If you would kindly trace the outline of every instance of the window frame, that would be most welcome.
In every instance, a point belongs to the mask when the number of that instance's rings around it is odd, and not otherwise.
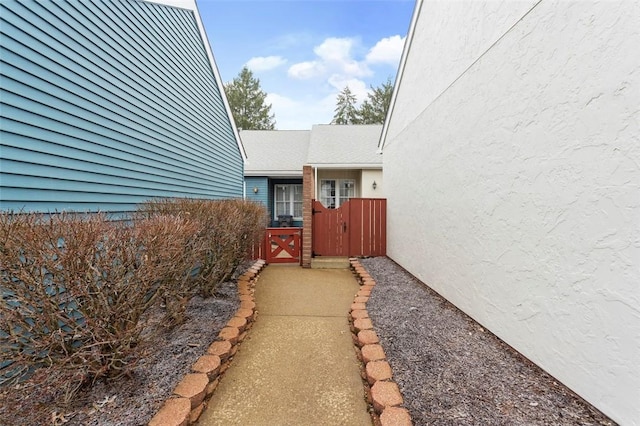
[[[279,203],[286,203],[287,207],[286,209],[287,213],[283,213],[293,217],[293,220],[302,220],[302,209],[300,209],[300,216],[295,216],[295,206],[297,201],[302,208],[304,202],[303,189],[303,185],[295,183],[275,183],[273,186],[274,195],[273,196],[273,220],[278,220],[278,207]],[[289,188],[289,200],[278,200],[278,188],[285,187]],[[300,200],[296,201],[296,192],[295,187],[299,187]]]
[[[319,196],[321,202],[326,208],[333,209],[337,209],[345,202],[352,198],[356,198],[357,196],[356,180],[351,178],[345,179],[320,179],[320,191]],[[343,184],[348,182],[352,183],[353,195],[351,196],[342,194]],[[326,196],[324,184],[329,182],[333,182],[333,186],[328,189],[333,193]],[[333,203],[329,203],[325,202],[329,200],[333,201]],[[330,205],[333,204],[333,207]]]

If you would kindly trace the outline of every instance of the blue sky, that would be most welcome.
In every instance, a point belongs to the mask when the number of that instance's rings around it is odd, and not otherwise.
[[[367,91],[390,78],[394,81],[414,6],[414,0],[196,0],[223,81],[228,82],[235,78],[244,65],[248,65],[260,82],[275,115],[277,129],[310,129],[312,124],[329,123],[333,116],[337,95],[347,84],[360,102],[365,99]]]

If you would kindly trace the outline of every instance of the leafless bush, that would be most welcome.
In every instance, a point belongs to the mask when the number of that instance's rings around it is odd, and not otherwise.
[[[2,359],[13,361],[10,365],[3,365],[3,372],[16,379],[21,372],[41,366],[54,366],[61,370],[75,370],[85,383],[101,377],[113,377],[127,372],[135,361],[134,353],[142,330],[141,317],[162,293],[167,282],[184,280],[190,270],[187,266],[193,260],[184,256],[184,246],[194,228],[177,217],[155,217],[142,220],[134,226],[123,222],[109,222],[100,214],[83,216],[67,213],[50,215],[1,213],[0,218],[0,289],[2,296],[0,307],[0,354]]]
[[[101,214],[85,215],[62,213],[49,215],[0,213],[0,383],[18,379],[26,372],[42,367],[48,367],[50,381],[65,377],[66,387],[72,394],[82,385],[103,377],[116,377],[133,369],[140,344],[145,312],[161,298],[165,304],[167,319],[163,324],[176,324],[183,321],[187,302],[196,291],[206,296],[213,295],[218,284],[228,279],[251,247],[261,236],[267,220],[263,206],[238,200],[213,201],[179,199],[147,202],[142,206],[132,222],[111,222]]]
[[[210,296],[214,294],[217,286],[229,278],[239,263],[243,261],[248,251],[261,237],[267,222],[267,214],[265,209],[261,204],[239,200],[218,200],[169,199],[165,200],[152,200],[140,206],[139,213],[148,216],[160,214],[169,214],[186,216],[200,224],[197,237],[200,243],[195,245],[202,248],[199,258],[197,287],[202,296]]]
[[[182,215],[151,215],[147,217],[139,217],[134,223],[138,239],[143,243],[147,253],[152,253],[151,261],[162,274],[158,282],[158,295],[162,298],[166,312],[166,318],[165,325],[172,326],[184,322],[184,315],[188,301],[193,295],[195,291],[195,284],[194,269],[203,250],[201,240],[196,237],[200,231],[200,223]]]

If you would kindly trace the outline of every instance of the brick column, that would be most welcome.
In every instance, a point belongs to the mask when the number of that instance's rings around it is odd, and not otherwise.
[[[302,266],[308,269],[311,265],[312,249],[312,222],[313,218],[312,209],[312,200],[314,196],[314,179],[313,168],[310,166],[303,166],[303,233],[302,256]]]

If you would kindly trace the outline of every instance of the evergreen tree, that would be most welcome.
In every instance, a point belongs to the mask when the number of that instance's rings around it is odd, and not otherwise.
[[[253,77],[253,73],[245,66],[234,80],[224,85],[225,92],[237,127],[240,129],[251,130],[273,130],[275,126],[274,116],[271,112],[271,104],[265,105],[266,93],[261,90],[259,79]]]
[[[356,98],[352,93],[348,86],[347,86],[338,94],[336,107],[334,116],[331,124],[358,124],[359,120],[358,111],[355,106]]]
[[[371,91],[368,95],[368,97],[363,103],[358,112],[360,124],[383,124],[390,104],[393,90],[393,87],[390,78],[386,82],[375,88],[371,86]]]

